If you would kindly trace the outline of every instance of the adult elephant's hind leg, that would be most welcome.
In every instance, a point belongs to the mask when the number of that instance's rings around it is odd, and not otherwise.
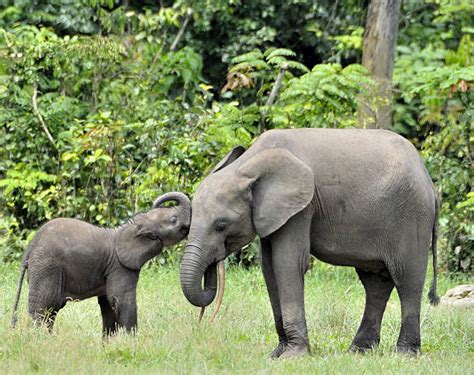
[[[105,295],[101,296],[98,296],[98,302],[100,306],[102,317],[102,326],[103,336],[106,337],[115,333],[117,328],[117,323],[116,319],[115,314],[106,296]]]
[[[283,326],[282,315],[279,296],[278,293],[278,288],[273,268],[272,251],[271,244],[268,239],[261,239],[261,243],[262,269],[267,289],[269,296],[275,323],[275,327],[279,338],[279,345],[274,349],[270,355],[271,358],[279,358],[283,352],[288,341]]]
[[[397,351],[409,354],[419,354],[421,345],[420,324],[420,316],[421,302],[424,280],[426,271],[425,267],[416,267],[416,263],[412,263],[408,268],[406,274],[396,286],[400,298],[401,308],[401,327],[399,337],[397,343]]]
[[[391,265],[390,273],[395,284],[400,299],[401,309],[401,327],[399,337],[397,343],[397,351],[410,354],[416,354],[420,353],[421,342],[420,329],[420,317],[421,301],[425,277],[428,258],[428,251],[431,235],[431,225],[427,228],[418,223],[413,223],[410,227],[405,229],[406,236],[400,238],[399,244],[400,248],[399,252],[400,256]]]
[[[359,277],[365,289],[366,295],[366,301],[365,308],[362,320],[356,335],[350,347],[351,351],[359,351],[364,352],[371,349],[379,344],[381,324],[387,302],[394,287],[394,283],[390,276],[366,272],[360,269],[356,269]]]

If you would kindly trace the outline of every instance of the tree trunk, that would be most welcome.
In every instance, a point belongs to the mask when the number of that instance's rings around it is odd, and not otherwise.
[[[359,121],[362,127],[391,129],[391,123],[392,77],[400,11],[401,0],[371,0],[368,9],[363,45],[362,65],[369,70],[377,84],[375,91],[371,97],[374,101],[370,103],[362,98],[361,103]]]

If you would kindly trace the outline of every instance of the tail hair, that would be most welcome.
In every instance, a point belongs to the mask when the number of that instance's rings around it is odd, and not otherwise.
[[[431,286],[429,292],[428,296],[430,304],[434,306],[438,304],[440,300],[437,294],[437,248],[438,230],[439,206],[439,199],[437,195],[435,195],[435,214],[432,232],[432,241],[431,245],[433,260],[433,278]]]
[[[17,316],[18,302],[20,301],[21,287],[23,283],[23,279],[25,276],[26,269],[28,268],[28,260],[24,259],[21,263],[20,273],[20,277],[18,279],[18,285],[16,290],[15,303],[13,306],[13,313],[12,320],[10,324],[10,328],[15,328],[17,320]]]

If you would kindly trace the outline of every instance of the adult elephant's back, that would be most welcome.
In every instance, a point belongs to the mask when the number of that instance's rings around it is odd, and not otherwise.
[[[257,151],[263,148],[285,148],[304,162],[312,169],[315,176],[315,184],[319,186],[333,186],[337,185],[348,186],[352,193],[367,193],[367,184],[380,189],[399,183],[402,178],[415,180],[432,189],[432,182],[416,149],[409,141],[395,133],[383,130],[347,129],[306,129],[271,130],[260,136],[253,147],[246,152],[250,155],[250,151]],[[242,159],[247,155],[243,154]]]
[[[392,244],[401,240],[401,235],[420,242],[419,251],[427,254],[435,216],[435,193],[433,183],[415,147],[407,140],[393,132],[382,130],[342,129],[292,129],[290,130],[275,130],[264,133],[251,149],[257,151],[263,148],[286,148],[313,170],[315,185],[315,194],[313,200],[315,211],[311,233],[312,253],[323,261],[340,265],[359,266],[363,263],[364,268],[383,269],[388,258],[393,257],[393,251],[400,252],[400,248],[391,251]]]

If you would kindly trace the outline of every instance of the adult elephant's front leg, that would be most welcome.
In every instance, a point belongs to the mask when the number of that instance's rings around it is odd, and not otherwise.
[[[272,261],[274,273],[277,285],[281,311],[283,328],[287,342],[280,358],[286,358],[299,356],[310,352],[306,321],[305,317],[304,298],[304,277],[309,265],[309,220],[305,220],[305,215],[302,212],[291,219],[279,230],[271,236],[272,254]]]
[[[274,349],[270,355],[271,358],[279,358],[284,351],[288,342],[283,326],[282,316],[279,296],[277,284],[273,268],[273,261],[271,243],[268,239],[262,239],[261,242],[262,269],[266,285],[270,300],[275,323],[275,327],[278,335],[279,341],[278,346]]]

